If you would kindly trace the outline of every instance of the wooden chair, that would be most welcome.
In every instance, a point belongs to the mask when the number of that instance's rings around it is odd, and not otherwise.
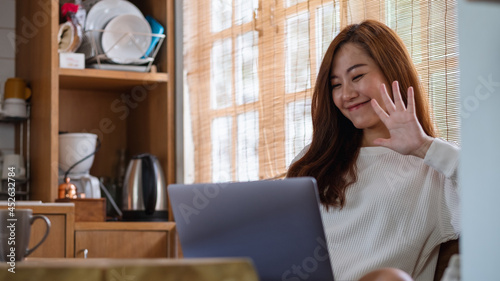
[[[436,268],[434,277],[434,281],[440,281],[442,277],[452,255],[460,253],[459,252],[459,241],[458,239],[456,240],[452,240],[441,244],[439,252],[438,260]]]

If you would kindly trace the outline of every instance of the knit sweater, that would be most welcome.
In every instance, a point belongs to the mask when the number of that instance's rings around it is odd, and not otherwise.
[[[458,187],[456,177],[459,155],[459,150],[456,146],[436,138],[431,145],[424,159],[412,156],[406,156],[384,147],[362,147],[357,160],[358,176],[357,182],[347,188],[345,206],[341,209],[320,207],[333,271],[336,281],[357,280],[367,272],[384,267],[396,267],[408,273],[417,281],[426,281],[433,280],[440,244],[459,237],[460,225]],[[295,159],[302,157],[307,149],[306,147]]]

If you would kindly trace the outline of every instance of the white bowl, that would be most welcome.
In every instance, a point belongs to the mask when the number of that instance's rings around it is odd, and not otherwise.
[[[92,153],[96,150],[97,135],[88,133],[67,133],[59,135],[59,166],[64,173],[74,164]],[[93,163],[94,155],[93,155],[71,169],[70,173],[85,173],[89,171]]]
[[[108,58],[117,63],[122,63],[124,64],[133,62],[142,57],[148,49],[151,43],[151,28],[148,22],[142,17],[130,14],[115,17],[105,27],[101,40],[102,47],[104,52]]]
[[[0,110],[0,115],[2,115],[6,117],[15,117],[26,118],[27,116],[26,102],[24,99],[18,98],[8,98],[4,100],[3,105],[3,109]]]

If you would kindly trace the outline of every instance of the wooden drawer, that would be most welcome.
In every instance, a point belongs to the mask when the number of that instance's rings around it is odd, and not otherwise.
[[[171,222],[115,222],[93,223],[75,223],[75,247],[74,249],[75,257],[80,258],[84,257],[85,250],[87,250],[87,258],[162,258],[173,257],[176,250],[175,243],[175,223]]]
[[[28,257],[48,257],[52,258],[59,257],[67,257],[66,254],[65,244],[66,236],[66,229],[65,216],[60,214],[43,214],[50,220],[51,224],[51,228],[49,234],[47,238],[38,249],[37,249]],[[36,220],[33,224],[31,233],[30,238],[29,248],[31,248],[39,242],[42,238],[45,233],[46,228],[45,223],[41,220]]]
[[[47,203],[30,205],[18,204],[16,205],[16,209],[32,209],[34,215],[38,214],[47,216],[51,223],[51,228],[47,239],[42,243],[40,247],[33,252],[29,257],[43,257],[56,258],[73,257],[73,237],[74,215],[74,203]],[[29,248],[31,248],[40,241],[45,233],[46,229],[45,223],[40,220],[36,220],[32,226],[30,238]],[[0,205],[0,209],[6,209],[7,205]]]

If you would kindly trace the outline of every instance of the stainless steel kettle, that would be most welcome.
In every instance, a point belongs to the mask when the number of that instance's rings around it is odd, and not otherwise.
[[[159,162],[156,157],[150,154],[140,154],[132,158],[126,170],[122,195],[123,202],[122,203],[123,220],[130,221],[168,221],[168,215],[167,196],[165,179]]]

